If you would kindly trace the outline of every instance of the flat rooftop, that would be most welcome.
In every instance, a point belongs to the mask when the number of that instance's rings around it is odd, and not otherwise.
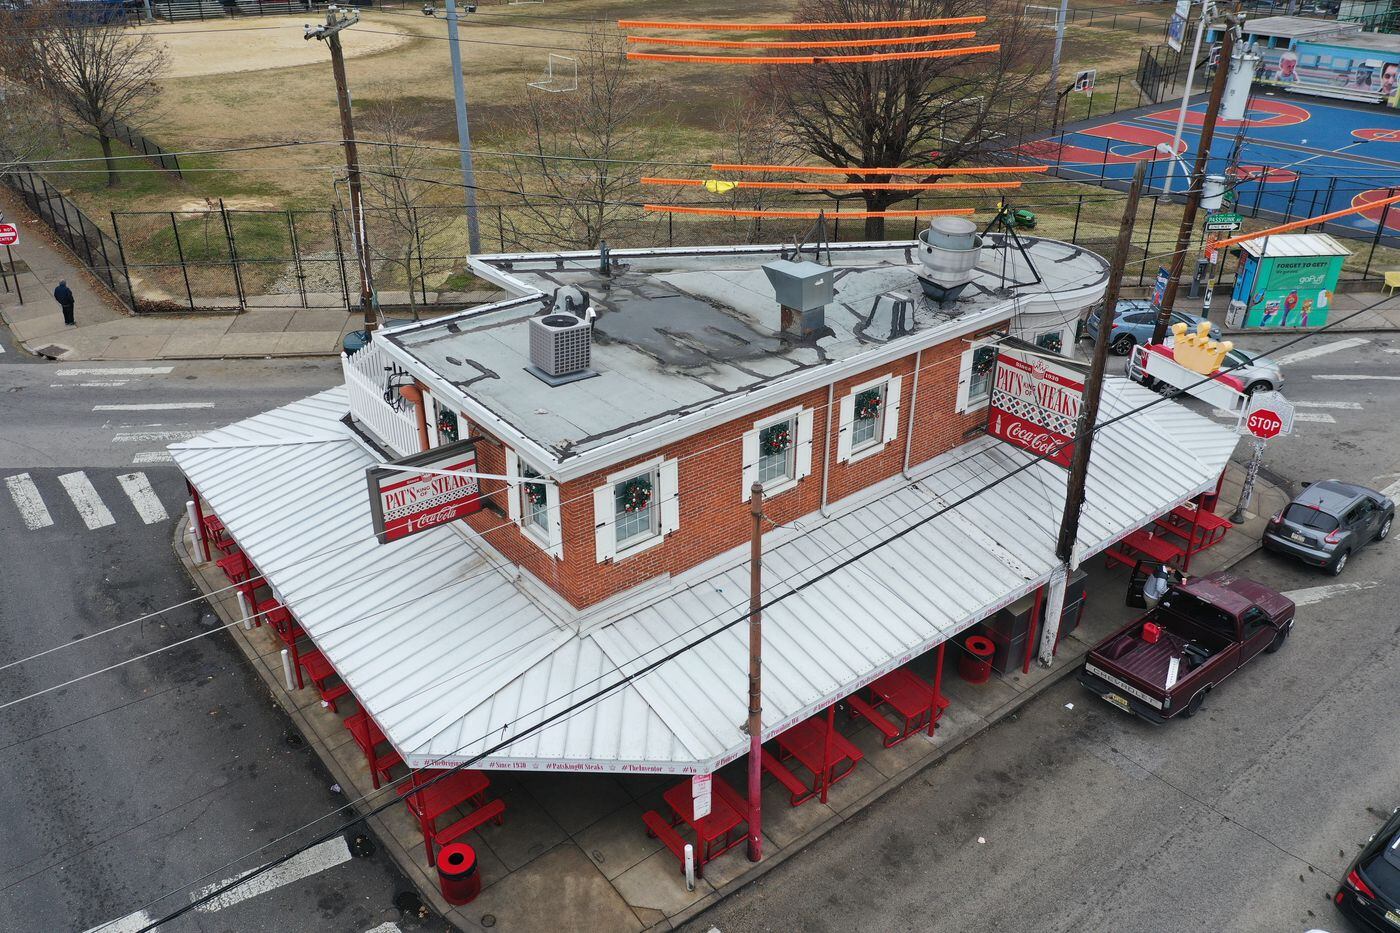
[[[879,351],[937,343],[939,332],[964,333],[975,323],[1008,320],[1014,310],[1076,310],[1097,299],[1107,281],[1107,263],[1098,255],[1064,242],[1023,236],[1024,256],[1009,237],[988,235],[972,280],[957,301],[942,306],[925,298],[915,272],[923,267],[910,244],[838,244],[820,258],[835,269],[834,299],[825,309],[826,332],[812,339],[781,333],[779,305],[761,265],[780,256],[780,246],[679,250],[613,250],[613,274],[603,275],[597,252],[484,256],[473,261],[474,269],[518,297],[428,322],[385,331],[381,334],[462,393],[563,461],[623,437],[823,368],[843,369]],[[565,285],[584,290],[596,312],[591,368],[599,375],[556,387],[525,370],[530,365],[528,321],[543,311],[544,298]],[[878,295],[897,291],[913,300],[906,333],[891,334],[888,300],[872,313]]]

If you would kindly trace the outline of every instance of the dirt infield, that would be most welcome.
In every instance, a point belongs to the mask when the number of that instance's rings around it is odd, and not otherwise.
[[[317,21],[311,13],[291,16],[165,24],[149,27],[150,32],[161,39],[166,48],[170,65],[165,78],[184,78],[325,63],[328,54],[322,43],[304,40],[304,23]],[[391,23],[376,22],[374,34],[352,29],[342,32],[342,43],[347,59],[389,50],[409,42],[411,35]]]

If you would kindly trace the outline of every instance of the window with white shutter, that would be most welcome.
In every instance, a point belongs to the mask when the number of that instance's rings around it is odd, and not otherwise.
[[[993,376],[996,364],[997,352],[994,345],[972,347],[961,355],[956,406],[958,412],[967,412],[984,406],[989,403]]]
[[[796,486],[801,479],[811,473],[812,425],[812,411],[796,408],[756,421],[752,430],[745,433],[742,440],[743,468],[741,497],[744,502],[749,500],[754,482],[762,482],[765,496],[776,495]]]
[[[898,436],[901,402],[902,376],[885,376],[857,386],[840,400],[837,461],[842,462],[855,462],[880,452]]]
[[[562,535],[562,517],[559,505],[559,488],[557,483],[542,476],[540,472],[520,459],[513,450],[507,449],[505,453],[507,506],[510,519],[530,538],[557,558],[563,558]]]
[[[594,507],[597,562],[623,558],[661,543],[667,534],[678,529],[680,524],[678,461],[661,459],[611,475],[605,484],[594,490]]]

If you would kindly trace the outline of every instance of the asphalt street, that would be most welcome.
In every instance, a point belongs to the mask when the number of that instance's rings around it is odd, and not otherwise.
[[[1400,548],[1393,538],[1362,552],[1338,579],[1261,552],[1238,569],[1295,597],[1300,605],[1294,633],[1280,653],[1264,656],[1222,686],[1194,719],[1155,726],[1129,717],[1067,680],[1026,706],[1018,715],[979,737],[688,925],[691,931],[996,931],[1269,932],[1353,929],[1329,901],[1350,858],[1400,801],[1400,692],[1396,688],[1400,659]],[[1285,393],[1313,418],[1298,422],[1296,436],[1270,443],[1265,462],[1270,473],[1291,483],[1336,476],[1387,488],[1400,479],[1400,435],[1394,428],[1400,405],[1400,341],[1389,335],[1326,335],[1290,349],[1334,348],[1286,363]],[[1281,342],[1281,338],[1246,342],[1257,351]]]
[[[290,841],[233,861],[346,803],[227,637],[214,634],[0,711],[0,928],[8,933],[85,931],[117,918],[113,931],[130,931],[189,901],[191,892],[239,874],[287,851]],[[0,706],[81,675],[206,632],[215,624],[171,552],[173,526],[189,495],[163,447],[170,442],[284,403],[340,381],[338,361],[23,364],[9,352],[0,358],[0,544]],[[190,914],[167,929],[358,933],[391,922],[412,930],[392,903],[395,894],[408,888],[382,853],[360,860],[337,838],[238,899]],[[80,644],[63,647],[86,635],[182,602],[189,604]],[[14,663],[55,646],[62,649],[35,660]]]

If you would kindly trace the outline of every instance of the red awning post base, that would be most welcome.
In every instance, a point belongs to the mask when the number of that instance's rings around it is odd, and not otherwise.
[[[834,725],[835,702],[827,709],[826,733],[824,738],[822,768],[822,773],[819,779],[821,786],[820,800],[824,805],[827,801],[831,770],[831,749]]]
[[[936,657],[933,687],[933,695],[930,708],[927,733],[930,738],[934,736],[938,718],[941,716],[941,711],[947,705],[941,693],[941,684],[946,642],[938,644]]]

